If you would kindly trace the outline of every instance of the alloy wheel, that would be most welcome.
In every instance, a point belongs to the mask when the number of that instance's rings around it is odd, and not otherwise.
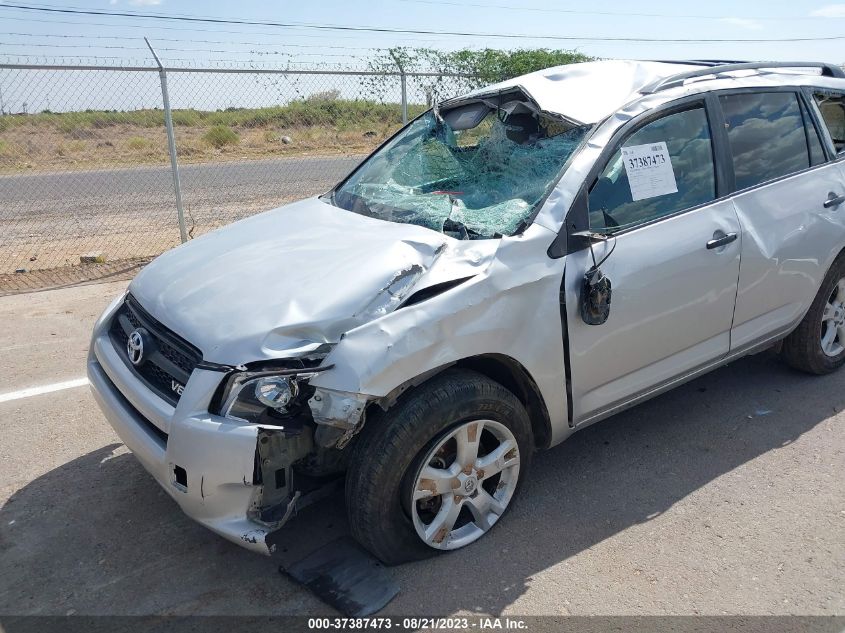
[[[845,350],[845,277],[835,286],[822,313],[821,344],[822,349],[827,356],[836,357]]]
[[[410,509],[415,529],[421,540],[433,548],[445,550],[457,549],[473,542],[485,534],[499,519],[512,499],[518,483],[520,458],[518,444],[512,432],[501,423],[491,420],[476,420],[463,423],[447,432],[426,455],[415,478]]]

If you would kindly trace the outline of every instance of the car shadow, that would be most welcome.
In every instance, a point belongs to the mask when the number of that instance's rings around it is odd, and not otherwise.
[[[631,527],[648,522],[709,482],[766,453],[787,445],[845,407],[842,376],[811,377],[791,370],[768,352],[739,361],[574,435],[560,446],[535,456],[532,472],[516,504],[489,535],[467,549],[388,570],[403,590],[383,613],[432,615],[465,611],[499,615],[526,591],[533,576]],[[254,555],[216,536],[187,518],[131,456],[116,444],[93,451],[43,475],[15,493],[0,510],[0,547],[5,569],[0,594],[0,613],[165,614],[169,613],[300,614],[333,613],[328,607],[276,571],[279,561],[291,560],[346,531],[343,507],[337,498],[305,512],[282,532],[276,560]]]

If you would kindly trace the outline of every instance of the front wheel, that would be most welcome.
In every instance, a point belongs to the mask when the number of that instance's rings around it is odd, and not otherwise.
[[[503,515],[512,502],[528,469],[533,448],[530,420],[523,406],[513,394],[500,384],[474,372],[459,370],[448,370],[417,389],[387,413],[370,418],[357,438],[347,478],[346,497],[351,530],[358,541],[386,564],[396,564],[463,547],[483,537]]]

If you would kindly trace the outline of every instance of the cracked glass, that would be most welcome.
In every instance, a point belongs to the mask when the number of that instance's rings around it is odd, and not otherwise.
[[[496,238],[521,232],[526,227],[535,208],[546,196],[567,161],[585,137],[590,126],[577,126],[535,111],[519,100],[500,106],[473,104],[474,111],[462,118],[445,113],[445,118],[433,110],[419,117],[367,160],[332,196],[332,203],[347,210],[383,220],[419,225],[462,239]]]

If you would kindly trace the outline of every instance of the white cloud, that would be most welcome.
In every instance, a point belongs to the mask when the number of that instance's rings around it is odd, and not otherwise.
[[[153,6],[162,4],[162,0],[129,0],[129,5],[140,6]]]
[[[752,19],[733,17],[727,17],[721,19],[722,22],[748,30],[762,30],[763,27],[761,23]]]
[[[838,18],[845,18],[845,4],[830,4],[822,7],[811,12],[809,16],[813,17]]]

